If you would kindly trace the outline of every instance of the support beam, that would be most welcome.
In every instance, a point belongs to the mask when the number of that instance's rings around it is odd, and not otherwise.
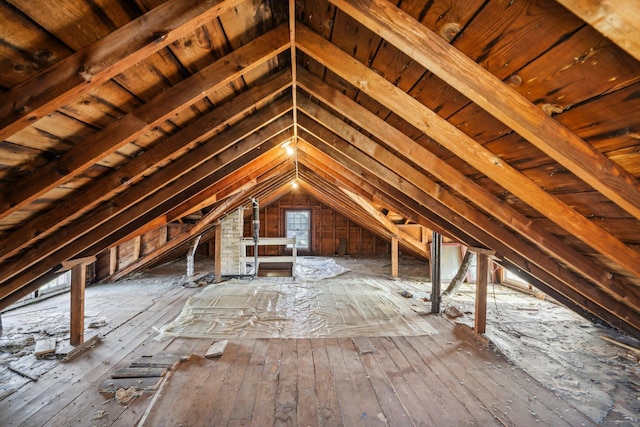
[[[390,109],[415,127],[441,144],[463,160],[483,173],[492,180],[609,259],[634,275],[640,278],[640,254],[557,198],[547,192],[526,176],[405,92],[300,23],[296,33],[297,47],[360,90]],[[634,197],[640,197],[640,191],[636,190]],[[300,105],[303,99],[298,99]]]
[[[195,266],[194,264],[196,251],[202,235],[198,235],[192,242],[189,249],[187,253],[187,269],[186,273],[187,277],[192,277],[195,273]]]
[[[36,120],[66,104],[75,98],[90,91],[149,56],[168,46],[181,37],[193,32],[193,28],[213,20],[219,15],[241,3],[241,0],[218,1],[213,5],[207,2],[194,2],[190,0],[177,0],[162,4],[135,20],[125,25],[54,65],[3,95],[0,99],[0,141],[32,124]]]
[[[118,245],[115,245],[109,249],[109,275],[113,275],[117,270],[118,266]]]
[[[488,258],[485,252],[481,251],[477,251],[477,266],[476,289],[475,314],[474,327],[475,334],[484,334],[486,331],[487,307],[487,295],[488,273]]]
[[[602,194],[636,218],[640,219],[640,185],[634,176],[556,120],[548,116],[544,111],[451,45],[441,37],[429,30],[392,3],[385,0],[329,0],[336,6],[393,45],[501,121]],[[437,115],[433,113],[431,117],[420,114],[414,114],[422,123],[421,129],[432,126]],[[628,15],[630,28],[636,28],[635,15]],[[476,157],[491,156],[490,151],[485,154],[476,153]],[[636,6],[630,11],[640,12],[640,7]],[[634,44],[640,47],[640,43],[634,37]],[[490,169],[499,170],[496,166],[502,166],[497,163]],[[488,175],[486,168],[478,168]],[[638,35],[637,30],[629,35]],[[597,15],[602,19],[602,11]]]
[[[591,0],[555,0],[557,1],[609,39],[640,61],[640,30],[637,24],[637,20],[640,15],[640,3],[636,0],[617,0],[613,1]]]
[[[70,344],[74,346],[81,345],[84,341],[85,290],[86,274],[86,264],[81,263],[76,265],[72,268],[71,283],[70,332]]]
[[[431,293],[431,313],[440,313],[441,294],[441,257],[442,235],[434,230],[432,238],[432,245],[431,264],[432,268],[431,277],[432,288]]]
[[[398,237],[394,235],[392,236],[391,237],[391,274],[394,278],[398,277]]]
[[[135,139],[154,126],[170,117],[178,111],[202,99],[209,93],[235,80],[269,60],[289,47],[289,35],[286,25],[281,25],[232,52],[223,58],[167,90],[139,108],[107,126],[101,131],[73,147],[58,159],[51,161],[21,181],[20,189],[16,190],[15,186],[5,185],[0,187],[0,219],[20,209],[52,189],[68,180]]]

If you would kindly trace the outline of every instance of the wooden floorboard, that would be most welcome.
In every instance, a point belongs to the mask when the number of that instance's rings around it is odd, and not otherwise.
[[[544,424],[558,426],[594,426],[589,419],[509,363],[485,343],[439,316],[426,316],[439,333],[431,336],[387,337],[367,337],[368,344],[363,347],[364,339],[340,338],[310,339],[231,339],[221,358],[207,359],[203,357],[213,340],[177,338],[162,343],[153,339],[152,327],[172,318],[178,311],[148,310],[108,334],[104,342],[84,356],[70,363],[58,365],[32,385],[0,402],[0,426],[66,425],[135,426],[144,417],[146,426],[333,426],[506,425],[511,426]],[[160,392],[145,393],[127,405],[107,400],[97,392],[98,386],[112,371],[126,366],[140,356],[168,352],[190,357],[172,370]],[[188,296],[173,294],[162,297],[179,305]]]

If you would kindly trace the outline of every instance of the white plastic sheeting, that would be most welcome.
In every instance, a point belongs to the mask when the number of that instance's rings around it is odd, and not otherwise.
[[[296,277],[300,280],[307,281],[320,280],[338,276],[350,270],[338,264],[332,258],[312,257],[298,257],[297,260],[295,269]]]
[[[400,296],[389,280],[382,278],[344,276],[321,280],[270,278],[258,278],[252,281],[234,280],[209,286],[188,301],[179,317],[160,329],[160,339],[177,336],[199,338],[315,338],[369,336],[425,335],[436,333],[435,329],[423,318],[410,309],[409,301]],[[307,277],[317,278],[310,273]]]

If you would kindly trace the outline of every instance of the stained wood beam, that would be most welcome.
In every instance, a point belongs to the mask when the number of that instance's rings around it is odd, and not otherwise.
[[[474,332],[477,334],[484,334],[486,331],[487,309],[488,259],[487,255],[481,251],[477,251],[476,294],[474,320]]]
[[[235,97],[178,132],[160,141],[147,150],[124,165],[99,179],[88,188],[72,196],[43,215],[36,216],[25,223],[18,229],[8,234],[0,239],[0,261],[4,260],[36,241],[50,235],[82,214],[94,208],[115,195],[117,191],[136,183],[152,168],[165,163],[187,149],[190,144],[210,138],[238,119],[245,116],[251,111],[261,109],[291,84],[289,73],[283,72],[263,83],[251,88]],[[291,103],[289,96],[274,101],[271,107],[278,111],[284,106]]]
[[[213,4],[208,2],[194,2],[190,0],[176,0],[161,5],[88,46],[64,59],[6,93],[0,97],[0,141],[30,125],[47,114],[67,104],[77,97],[94,89],[113,77],[193,31],[197,27],[207,23],[226,11],[240,4],[242,0],[217,1]]]
[[[572,12],[628,53],[640,61],[640,31],[637,20],[640,15],[640,4],[635,0],[618,0],[614,1],[592,0],[555,0]]]
[[[92,212],[66,228],[64,233],[58,233],[55,239],[47,239],[24,253],[19,259],[11,262],[11,268],[0,269],[0,284],[46,257],[53,264],[57,258],[54,254],[72,253],[62,259],[70,258],[100,239],[96,230],[102,230],[103,235],[116,235],[115,231],[169,199],[176,194],[187,196],[186,190],[242,155],[260,147],[264,141],[283,142],[275,136],[281,134],[279,138],[288,136],[284,132],[291,124],[291,116],[282,116],[273,120],[274,111],[266,109],[219,135],[212,142],[200,146],[165,167],[140,184],[132,187],[112,200],[107,205]],[[84,242],[79,236],[86,237],[91,243],[74,251],[75,245],[70,243],[76,239]],[[226,150],[215,156],[221,149]],[[270,124],[260,128],[265,122]],[[169,208],[161,214],[168,212]],[[60,249],[68,246],[66,250]]]
[[[636,218],[640,219],[640,185],[635,177],[545,112],[499,79],[393,4],[385,0],[330,0],[333,4],[376,33],[449,84],[583,180]],[[484,150],[488,163],[478,170],[486,173],[486,169],[499,170],[504,164],[491,164],[491,152]],[[438,115],[432,112],[429,116],[420,117],[421,130],[433,123]],[[460,150],[452,151],[458,155]],[[631,28],[638,28],[636,23]],[[637,5],[636,12],[640,9]]]
[[[70,300],[70,344],[74,346],[81,345],[84,341],[84,328],[85,306],[86,263],[80,263],[72,266]]]
[[[185,108],[271,59],[289,46],[288,30],[284,24],[246,44],[192,76],[163,92],[151,101],[107,126],[101,131],[89,137],[69,150],[59,159],[50,162],[22,179],[18,191],[12,183],[0,187],[0,219],[22,208],[48,191],[60,185],[133,140],[157,124],[167,119],[178,110]]]
[[[429,165],[428,171],[443,182],[504,224],[567,265],[573,270],[606,289],[612,289],[620,295],[625,294],[627,286],[609,272],[597,266],[589,259],[567,246],[565,242],[540,227],[535,226],[531,220],[479,185],[424,147],[345,95],[328,85],[318,78],[301,69],[298,74],[299,78],[298,85],[341,115],[369,132],[408,159],[420,159],[421,164]],[[361,140],[360,134],[329,112],[312,102],[301,97],[300,108],[341,135],[345,139],[357,142]],[[358,144],[361,148],[370,150],[376,145],[370,145],[366,139],[364,144]]]
[[[405,92],[303,25],[299,25],[296,35],[297,47],[348,82],[397,114],[435,140],[472,166],[481,171],[492,180],[550,219],[564,229],[609,259],[637,277],[640,277],[640,254],[603,229],[592,222],[561,201],[544,190],[534,182],[467,135],[429,109]]]
[[[197,196],[186,201],[167,214],[167,220],[171,222],[211,205],[222,198],[226,198],[221,191],[228,188],[233,191],[241,186],[251,185],[255,185],[259,176],[275,168],[289,157],[280,149],[274,148],[226,177],[215,187],[203,192]]]

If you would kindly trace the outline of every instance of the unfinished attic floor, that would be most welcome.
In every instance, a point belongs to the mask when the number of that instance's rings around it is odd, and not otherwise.
[[[108,320],[98,330],[104,339],[94,348],[70,362],[45,361],[49,366],[39,368],[38,382],[25,380],[17,391],[0,399],[0,426],[134,425],[165,426],[256,425],[391,425],[566,425],[637,425],[632,416],[624,417],[621,410],[594,420],[509,361],[485,341],[473,336],[467,326],[453,323],[440,315],[420,315],[438,333],[425,335],[304,338],[228,338],[228,345],[220,358],[206,359],[202,357],[212,343],[212,338],[173,338],[158,342],[156,330],[177,317],[190,297],[199,293],[200,289],[180,287],[184,263],[178,262],[117,283],[88,287],[86,296],[87,314]],[[177,364],[154,391],[146,392],[125,404],[99,394],[98,389],[115,369],[125,367],[143,355],[156,355],[162,352],[191,356],[188,360]],[[356,278],[366,276],[387,284],[395,292],[406,287],[418,291],[429,285],[418,278],[423,264],[406,258],[401,261],[401,280],[393,281],[384,275],[389,264],[384,260],[337,259],[338,263],[353,270],[331,280],[341,280],[346,286]],[[40,317],[45,322],[60,323],[58,314],[69,308],[67,294],[4,314],[3,318],[6,336],[45,328],[31,324],[28,320]],[[615,395],[618,406],[629,407],[639,397],[632,393],[626,396]],[[637,383],[637,370],[626,369],[627,381]],[[427,304],[416,298],[405,300],[408,306]],[[199,262],[198,271],[204,271],[210,265]],[[625,353],[614,346],[609,355]],[[464,291],[460,303],[463,308]]]

